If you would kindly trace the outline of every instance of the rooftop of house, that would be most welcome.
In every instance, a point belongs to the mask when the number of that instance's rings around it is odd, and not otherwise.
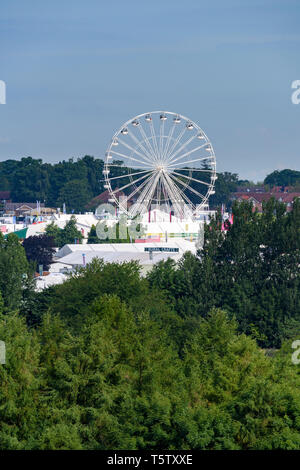
[[[273,197],[277,200],[281,202],[288,203],[293,202],[294,198],[299,198],[300,196],[300,192],[268,192],[264,193],[248,192],[234,192],[236,193],[232,193],[232,198],[235,199],[242,200],[246,200],[253,199],[260,203],[263,201],[266,201]]]
[[[110,198],[111,200],[111,196],[109,190],[106,190],[100,194],[92,199],[89,203],[85,206],[87,210],[94,208],[95,208],[99,205],[105,203],[107,203]],[[125,196],[125,194],[121,191],[117,191],[116,190],[115,195],[118,199],[121,196]]]
[[[5,210],[8,211],[14,211],[21,210],[23,211],[32,209],[36,209],[37,205],[36,203],[26,202],[6,202],[5,205]],[[40,207],[44,207],[45,205],[44,203],[40,203]]]

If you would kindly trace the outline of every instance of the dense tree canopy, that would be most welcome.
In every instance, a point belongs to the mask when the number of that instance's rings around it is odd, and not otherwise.
[[[190,323],[180,318],[160,293],[159,303],[154,301],[155,291],[149,292],[149,283],[139,278],[139,269],[135,264],[111,265],[96,262],[79,272],[63,285],[58,287],[36,330],[28,329],[24,320],[16,314],[0,315],[0,336],[7,344],[7,364],[0,367],[0,449],[243,449],[300,449],[300,411],[298,366],[291,364],[289,345],[274,357],[268,357],[257,345],[255,340],[237,332],[237,323],[222,310],[212,309],[206,317]],[[119,276],[114,283],[109,283],[107,276],[114,273]],[[61,296],[68,296],[64,303]]]
[[[24,248],[20,244],[17,235],[12,233],[8,235],[6,240],[0,232],[0,290],[4,303],[5,309],[10,310],[17,309],[20,305],[22,298],[23,289],[25,288],[26,282],[30,271]]]
[[[215,208],[221,205],[221,204],[225,204],[226,206],[230,206],[231,204],[230,196],[232,192],[236,191],[237,187],[239,183],[238,175],[234,173],[226,172],[218,173],[218,178],[215,184],[215,194],[211,196],[210,201],[210,206]]]
[[[251,203],[233,204],[234,223],[227,232],[221,230],[221,220],[217,218],[205,227],[206,232],[204,247],[195,257],[186,255],[177,267],[172,261],[162,262],[156,265],[147,277],[151,285],[162,288],[180,315],[205,316],[212,307],[224,308],[237,318],[240,330],[255,337],[263,347],[278,347],[291,329],[300,328],[299,268],[300,258],[300,200],[295,201],[293,211],[286,214],[284,205],[272,199],[263,205],[263,213],[254,212]]]
[[[27,238],[23,241],[23,245],[28,261],[32,261],[36,270],[37,270],[39,265],[43,265],[43,270],[46,271],[50,266],[54,253],[55,253],[54,244],[55,241],[53,237],[46,234],[44,234],[37,236],[31,236]]]
[[[293,170],[289,169],[285,169],[280,171],[276,170],[268,175],[267,176],[264,181],[265,185],[276,186],[300,186],[300,171]]]
[[[15,160],[7,160],[0,163],[0,190],[10,190],[13,202],[34,202],[38,200],[51,207],[62,207],[64,202],[68,213],[83,212],[98,207],[95,200],[95,206],[87,204],[94,198],[104,191],[104,182],[102,172],[104,164],[103,160],[87,155],[82,158],[65,160],[55,164],[43,163],[42,159],[34,159],[30,157],[23,158],[19,161]],[[212,208],[216,207],[223,203],[231,206],[230,193],[234,192],[240,182],[237,174],[228,172],[219,172],[216,184],[216,191],[209,201]],[[110,173],[111,177],[118,176],[125,173],[120,161],[115,161],[118,165],[111,167]],[[127,177],[122,180],[124,186],[130,181]],[[192,192],[190,196],[193,201],[195,196]]]
[[[93,197],[104,191],[102,177],[103,161],[90,156],[86,156],[77,160],[71,159],[54,164],[43,163],[41,159],[34,159],[30,157],[23,158],[19,161],[15,160],[8,160],[0,163],[0,190],[11,190],[12,201],[21,202],[35,202],[38,200],[51,207],[61,207],[65,202],[68,213],[86,211],[85,206],[90,200]]]
[[[61,229],[53,222],[47,225],[46,230],[46,235],[54,239],[54,243],[56,247],[61,247],[67,244],[81,243],[83,238],[81,231],[77,229],[76,222],[76,217],[72,216],[63,229]]]
[[[292,213],[285,213],[283,205],[271,199],[259,215],[248,203],[234,204],[234,222],[224,234],[219,216],[206,226],[204,246],[196,256],[188,252],[177,264],[171,260],[157,264],[145,278],[138,263],[106,263],[98,259],[73,273],[65,282],[38,293],[26,281],[29,275],[25,251],[14,235],[0,239],[0,340],[6,343],[6,363],[0,365],[0,449],[194,449],[205,450],[300,449],[300,366],[292,362],[292,340],[300,338],[299,280],[300,203],[295,201]]]

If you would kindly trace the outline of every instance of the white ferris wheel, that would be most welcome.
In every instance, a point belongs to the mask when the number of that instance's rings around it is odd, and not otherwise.
[[[217,178],[216,171],[216,159],[212,144],[202,129],[191,120],[177,113],[162,111],[155,111],[139,115],[129,120],[114,134],[106,153],[103,172],[105,183],[104,187],[110,192],[109,202],[115,203],[121,212],[125,212],[132,217],[139,213],[145,212],[154,206],[173,211],[178,214],[186,214],[186,208],[194,217],[207,203],[210,195],[214,194],[214,186]]]

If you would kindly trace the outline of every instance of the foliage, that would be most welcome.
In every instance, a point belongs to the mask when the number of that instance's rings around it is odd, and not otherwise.
[[[12,233],[8,235],[6,240],[0,232],[0,290],[4,303],[5,310],[14,310],[20,307],[22,299],[22,292],[30,271],[24,248],[20,245],[18,237]]]
[[[300,203],[295,200],[292,212],[285,213],[284,206],[273,199],[264,204],[262,215],[255,212],[249,203],[233,204],[234,223],[225,234],[221,229],[220,213],[206,226],[204,247],[195,255],[188,253],[177,263],[171,260],[157,264],[144,278],[137,263],[106,263],[98,259],[73,273],[65,283],[35,293],[30,285],[25,250],[14,235],[0,238],[0,339],[6,343],[6,363],[0,366],[0,449],[48,449],[55,450],[74,449],[117,450],[121,449],[274,450],[300,450],[300,366],[292,363],[292,339],[299,339],[300,323],[299,295]]]
[[[92,225],[91,229],[88,235],[88,239],[87,243],[90,244],[95,244],[100,243],[100,241],[97,235],[96,228],[96,226],[94,225]]]
[[[229,207],[231,206],[231,202],[230,197],[231,193],[235,191],[239,183],[238,176],[236,173],[225,172],[217,174],[218,178],[215,184],[215,194],[211,196],[210,201],[210,206],[213,208],[219,207],[222,203]]]
[[[297,366],[290,365],[288,346],[274,357],[267,357],[251,338],[237,334],[235,320],[230,319],[222,310],[214,309],[193,330],[186,340],[181,356],[172,332],[151,316],[147,308],[135,314],[131,307],[114,294],[104,294],[89,301],[78,331],[58,313],[44,315],[41,324],[36,331],[28,330],[23,320],[16,315],[0,316],[0,336],[7,343],[7,363],[0,368],[0,449],[97,449],[101,450],[120,449],[231,449],[300,449],[300,403],[298,391],[300,380]],[[176,336],[186,326],[177,324]]]
[[[48,270],[50,265],[52,261],[53,255],[55,253],[54,246],[54,238],[46,234],[44,234],[37,236],[33,236],[26,238],[23,242],[23,246],[25,250],[26,256],[29,262],[32,261],[35,265],[35,269],[37,269],[38,265],[43,265],[43,269],[44,271]]]
[[[62,161],[56,164],[43,163],[42,159],[34,159],[30,157],[23,157],[20,161],[14,160],[7,160],[0,163],[0,185],[2,190],[7,190],[11,191],[12,200],[18,202],[33,202],[39,200],[48,206],[55,207],[61,207],[65,201],[68,210],[78,212],[85,210],[85,206],[91,198],[96,196],[104,190],[103,183],[100,179],[103,167],[103,161],[87,155],[75,161],[72,159]]]
[[[40,201],[51,207],[61,207],[65,203],[68,212],[84,212],[87,208],[95,209],[99,203],[91,204],[93,199],[105,190],[102,176],[103,160],[87,155],[82,158],[65,160],[55,164],[43,163],[42,159],[34,159],[30,157],[25,157],[20,160],[7,160],[0,163],[0,190],[11,190],[12,200],[18,202],[33,202]],[[231,192],[235,191],[239,183],[237,174],[228,172],[218,173],[218,179],[216,183],[216,192],[211,198],[210,203],[213,208],[223,203],[229,206],[231,202],[229,196]],[[110,171],[110,176],[115,177],[124,174],[125,168],[120,161],[113,161],[116,166],[112,165]],[[123,186],[130,182],[129,178],[124,177]],[[189,195],[194,200],[194,192]]]
[[[267,176],[264,181],[264,184],[271,186],[284,186],[282,187],[289,186],[293,186],[300,185],[300,171],[293,170],[289,169],[285,169],[280,171],[276,170],[268,175]]]
[[[61,229],[53,222],[47,225],[46,229],[46,233],[49,237],[53,237],[55,246],[62,247],[66,244],[74,244],[75,240],[79,243],[81,243],[83,238],[81,231],[77,229],[76,224],[76,217],[72,215],[69,221],[68,221],[63,229]]]
[[[171,261],[161,262],[147,275],[151,285],[164,290],[180,316],[205,316],[212,307],[224,308],[238,319],[239,330],[255,337],[263,347],[279,347],[282,341],[291,335],[291,325],[295,331],[300,325],[299,273],[300,247],[300,200],[295,200],[292,212],[286,213],[284,205],[272,199],[263,205],[263,214],[254,212],[251,203],[233,204],[234,223],[227,232],[221,231],[221,220],[219,215],[205,227],[205,241],[203,249],[196,256],[186,255],[177,266]]]
[[[87,185],[85,181],[79,180],[72,180],[65,183],[62,187],[59,192],[59,196],[57,202],[58,206],[62,207],[65,202],[66,208],[69,212],[78,213],[82,211],[84,207],[92,197],[92,193],[88,189]]]

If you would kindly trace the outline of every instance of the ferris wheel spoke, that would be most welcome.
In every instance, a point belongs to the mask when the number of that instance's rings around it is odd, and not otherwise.
[[[169,187],[171,187],[175,188],[176,196],[178,200],[182,199],[182,202],[184,202],[184,200],[192,207],[193,207],[193,203],[192,202],[184,192],[177,186],[176,186],[172,180],[169,175],[164,175],[169,184]],[[173,204],[174,205],[178,207],[179,207],[181,213],[184,213],[184,209],[179,205],[181,204],[176,202],[176,199],[174,199]]]
[[[175,203],[179,196],[179,200],[180,198],[180,194],[179,194],[177,186],[174,184],[167,174],[164,174],[164,176],[166,183],[168,189],[169,187],[170,192],[172,197],[171,198]]]
[[[181,197],[183,201],[185,201],[188,205],[189,206],[192,208],[194,207],[194,204],[192,202],[184,192],[185,191],[183,191],[179,188],[178,187],[180,197]]]
[[[165,201],[171,200],[175,198],[174,197],[170,191],[169,185],[166,176],[165,172],[164,174],[161,175],[160,182],[160,194],[159,196],[161,201],[161,195],[162,195]]]
[[[212,155],[210,156],[206,156],[201,158],[193,159],[195,160],[186,161],[184,162],[185,165],[196,162],[201,161],[207,160],[211,158],[215,158]],[[183,164],[182,162],[180,163],[176,163],[169,166],[168,164],[168,168],[171,168],[182,165]]]
[[[177,170],[180,171],[188,171],[195,172],[193,171],[202,172],[214,173],[214,170],[209,169],[205,169],[189,168],[181,168]]]
[[[143,171],[134,173],[129,173],[122,175],[121,175],[114,177],[109,178],[109,181],[114,180],[115,180],[126,177],[131,177],[136,175],[140,175],[144,173],[149,173],[153,171],[154,170],[147,170]]]
[[[149,163],[143,160],[142,161],[135,158],[131,156],[126,155],[122,153],[111,150],[110,153],[117,155],[126,159],[129,159],[137,162],[141,164],[144,164],[148,166],[148,168],[150,167]],[[112,166],[111,164],[110,166]]]
[[[190,180],[191,180],[196,182],[202,184],[209,186],[212,184],[210,183],[209,183],[199,180],[196,179],[191,176],[189,176],[175,172],[174,170],[173,172],[171,173],[181,177],[188,178],[190,182]]]
[[[148,175],[143,175],[143,176],[139,178],[134,181],[132,181],[129,183],[111,192],[114,194],[123,190],[124,189],[125,189],[136,183],[145,178],[149,175],[147,174]]]
[[[122,166],[123,162],[120,164],[121,163],[116,164],[107,162],[105,162],[105,166],[108,169],[112,167],[117,167],[121,169],[125,169],[127,168],[132,169],[131,167],[125,166],[127,165]],[[146,168],[144,167],[140,167],[135,165],[133,169],[140,169],[144,170]],[[126,156],[126,160],[128,157],[129,156]]]
[[[148,148],[148,149],[152,156],[152,159],[155,159],[155,152],[149,141],[149,137],[147,136],[145,131],[142,125],[142,123],[140,123],[140,125],[138,127],[139,130]]]
[[[181,202],[180,201],[182,198],[179,192],[176,187],[171,181],[167,181],[166,185],[169,190],[170,194],[170,198],[171,202],[173,205],[176,205]]]
[[[171,160],[179,153],[188,145],[197,137],[197,134],[195,134],[182,145],[175,151],[177,152],[175,152],[170,156],[169,157],[169,161],[173,161]]]
[[[177,186],[177,189],[181,191],[182,191],[187,188],[188,184],[188,182],[183,182],[181,181],[182,186],[184,186],[183,190]],[[171,182],[172,180],[173,185],[175,180],[176,181],[178,179],[174,176],[169,174],[168,177]],[[170,177],[173,176],[173,179]]]
[[[162,200],[161,195],[162,197],[163,192],[162,185],[162,176],[160,176],[158,184],[158,192],[157,199],[159,204],[159,206]]]
[[[189,186],[186,186],[181,180],[177,178],[173,175],[170,175],[171,179],[172,178],[182,185],[184,185],[185,189],[187,189],[195,194],[203,200],[205,200],[205,196],[197,191],[193,188]]]
[[[176,125],[176,124],[173,119],[173,123],[170,129],[163,152],[162,160],[165,161],[166,157],[169,147],[171,141]]]
[[[128,168],[134,170],[145,170],[145,167],[141,167],[134,165],[134,167],[130,168],[132,167],[121,167],[122,168]],[[120,166],[121,165],[115,165],[105,164],[107,165],[107,169],[108,169],[114,166],[115,167],[119,167],[120,169]],[[148,169],[150,170],[148,171],[154,171],[152,170]],[[142,173],[141,171],[140,173]]]
[[[141,149],[144,153],[150,160],[151,162],[152,156],[152,155],[148,153],[147,149],[142,145],[142,144],[130,130],[128,128],[128,133],[132,139],[137,145],[137,146],[141,148]],[[142,126],[141,125],[140,123],[138,127]]]
[[[147,184],[146,185],[145,184],[141,193],[138,197],[137,199],[137,203],[138,203],[142,202],[140,201],[146,198],[146,196],[153,185],[156,177],[156,174],[153,174],[151,178],[147,180]]]
[[[169,199],[171,203],[174,201],[176,201],[176,197],[173,192],[168,182],[165,173],[162,177],[163,179],[163,183],[162,183],[164,190],[164,194],[167,195],[167,199]]]
[[[157,162],[159,153],[157,141],[154,129],[153,123],[152,119],[150,122],[150,126],[151,134],[153,142],[153,145],[155,149],[155,162],[156,160]]]
[[[147,203],[149,196],[148,196],[152,189],[154,190],[156,185],[157,175],[154,174],[150,179],[139,196],[135,204],[135,209],[132,211],[135,213],[143,203],[144,200]],[[147,204],[146,204],[147,206],[149,205]]]
[[[186,127],[184,127],[173,143],[170,150],[167,152],[166,157],[167,161],[168,161],[170,156],[176,147],[177,145],[180,141],[186,131]]]
[[[207,146],[207,143],[203,144],[202,145],[195,148],[189,151],[177,158],[169,161],[169,163],[172,163],[181,159]]]
[[[135,204],[137,208],[138,208],[146,203],[146,206],[148,206],[149,200],[150,200],[148,195],[152,188],[154,183],[154,179],[153,181],[149,182],[144,188],[142,193],[139,196]]]
[[[137,193],[143,188],[144,188],[137,201],[130,210],[131,215],[135,215],[138,211],[140,208],[143,209],[143,207],[141,207],[145,192],[146,190],[147,192],[147,188],[151,186],[154,178],[155,178],[155,174],[154,174],[142,183],[141,184],[140,186],[136,187],[128,197],[127,200],[130,200]]]
[[[159,176],[158,174],[153,182],[154,183],[148,186],[147,191],[144,200],[149,203],[151,203],[150,202],[152,199],[158,183]],[[147,204],[149,205],[151,204]]]
[[[135,188],[127,197],[128,201],[130,199],[139,191],[149,183],[149,181],[153,179],[155,175],[152,175],[140,184],[139,186],[135,186]]]
[[[147,199],[153,195],[157,187],[157,186],[160,176],[159,174],[155,174],[155,178],[154,179],[153,184],[149,185],[148,189],[147,187],[147,191],[146,195]]]
[[[165,121],[166,120],[162,119],[160,121],[160,132],[159,149],[159,156],[160,160],[162,156],[162,152],[163,146],[162,148],[162,143],[164,132],[164,125]]]
[[[180,184],[185,186],[185,189],[190,190],[188,191],[192,192],[202,199],[204,200],[205,198],[205,196],[201,193],[190,186],[189,185],[185,185],[180,179],[176,178],[177,177],[173,175],[169,175],[172,176],[170,177],[176,180]]]
[[[131,146],[119,138],[119,142],[133,152],[138,155],[145,161],[145,160],[152,165],[152,161],[145,155],[141,153]],[[128,156],[127,158],[129,158]]]
[[[161,186],[163,195],[165,199],[165,200],[169,199],[168,194],[165,187],[164,178],[162,174],[161,182]]]

